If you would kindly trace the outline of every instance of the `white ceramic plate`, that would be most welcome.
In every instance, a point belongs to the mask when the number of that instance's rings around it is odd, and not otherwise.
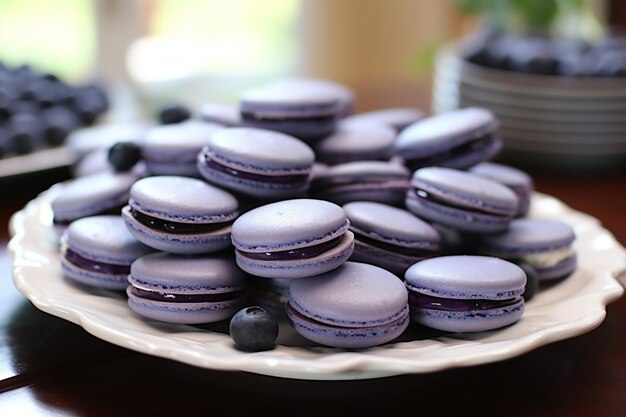
[[[522,319],[515,324],[499,330],[472,334],[449,334],[430,332],[413,325],[397,342],[366,350],[352,351],[315,346],[300,337],[286,324],[282,326],[277,347],[271,351],[248,353],[237,350],[229,336],[218,328],[211,329],[182,325],[173,325],[144,320],[130,311],[123,296],[105,291],[91,290],[71,284],[62,277],[57,246],[57,234],[51,225],[52,215],[49,202],[63,185],[56,185],[41,195],[12,217],[10,226],[13,237],[9,244],[13,257],[13,273],[15,286],[39,309],[82,326],[85,330],[102,339],[133,350],[178,361],[200,367],[225,370],[239,370],[282,377],[305,379],[363,379],[411,373],[421,373],[498,361],[516,356],[546,344],[579,335],[594,329],[602,322],[606,314],[605,306],[622,295],[623,289],[616,278],[626,270],[626,251],[594,218],[571,209],[552,197],[535,193],[532,202],[532,217],[559,218],[574,226],[577,236],[575,247],[581,263],[576,273],[558,284],[542,290],[528,303]]]

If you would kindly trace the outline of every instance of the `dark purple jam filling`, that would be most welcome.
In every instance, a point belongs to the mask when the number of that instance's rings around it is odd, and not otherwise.
[[[480,153],[490,146],[494,142],[495,138],[491,133],[466,143],[460,145],[443,152],[432,155],[427,157],[410,159],[405,160],[406,166],[413,170],[423,167],[428,166],[438,165],[464,154],[477,152]]]
[[[248,112],[242,111],[241,113],[242,121],[255,122],[262,122],[266,121],[279,122],[288,121],[289,123],[296,122],[300,122],[307,123],[311,122],[318,123],[334,123],[336,119],[336,115],[331,115],[308,117],[297,117],[293,118],[281,117],[268,117],[266,116],[258,117],[252,112]]]
[[[138,211],[133,208],[130,208],[130,213],[137,221],[146,226],[153,229],[169,233],[182,234],[208,233],[225,227],[233,223],[232,221],[204,224],[185,223],[177,222],[161,219],[147,215]]]
[[[144,290],[131,286],[130,289],[131,294],[138,297],[154,301],[168,302],[185,303],[214,302],[220,302],[232,300],[239,298],[244,295],[245,291],[241,290],[224,293],[206,294],[176,294]]]
[[[435,297],[415,292],[410,292],[409,297],[409,302],[412,308],[418,308],[457,312],[462,312],[478,310],[487,310],[509,306],[517,303],[520,299],[520,297],[501,300],[467,299],[455,299]]]
[[[119,265],[93,261],[83,257],[70,249],[65,250],[65,259],[74,265],[82,269],[93,272],[111,275],[128,275],[130,272],[130,265]]]
[[[372,246],[384,250],[394,253],[409,256],[423,258],[435,255],[438,249],[437,248],[429,249],[425,249],[404,247],[377,240],[364,235],[352,229],[349,229],[355,234],[355,240]]]
[[[509,214],[502,213],[501,211],[491,210],[484,208],[480,208],[472,207],[457,203],[449,200],[430,193],[422,189],[417,188],[413,189],[418,200],[420,199],[425,200],[429,202],[446,206],[466,211],[467,212],[479,214],[483,214],[505,218],[512,217],[513,215],[513,211]]]
[[[222,165],[215,161],[205,154],[205,164],[208,168],[236,177],[248,180],[276,184],[294,184],[306,182],[310,174],[280,175],[276,176],[270,175],[265,175],[247,172],[238,170]]]
[[[331,240],[307,247],[281,251],[256,253],[252,252],[247,252],[239,250],[239,252],[249,259],[268,261],[272,260],[277,261],[304,259],[315,257],[329,250],[334,247],[339,243],[343,236],[339,236]]]

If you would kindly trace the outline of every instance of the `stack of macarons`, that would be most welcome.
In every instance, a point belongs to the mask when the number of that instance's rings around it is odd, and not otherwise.
[[[403,333],[410,323],[449,332],[473,332],[499,329],[523,318],[528,267],[543,282],[562,280],[576,271],[575,234],[570,226],[557,220],[532,218],[533,179],[521,170],[494,161],[503,145],[494,113],[482,108],[467,108],[427,117],[420,109],[401,107],[355,113],[356,97],[350,88],[328,80],[309,78],[285,78],[243,91],[237,105],[209,103],[176,119],[162,117],[162,123],[146,130],[136,143],[145,171],[119,168],[69,181],[52,204],[55,222],[63,229],[63,269],[68,279],[104,289],[126,289],[130,309],[147,320],[193,324],[228,320],[244,305],[264,305],[277,317],[288,322],[296,333],[316,344],[341,348],[366,348],[390,342]]]

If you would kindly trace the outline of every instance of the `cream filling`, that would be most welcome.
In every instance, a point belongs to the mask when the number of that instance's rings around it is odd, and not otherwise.
[[[515,256],[515,258],[527,263],[536,268],[543,268],[555,265],[575,254],[575,252],[572,246],[567,247],[545,252],[537,253]],[[489,255],[506,259],[511,257],[510,255],[493,251],[488,253]]]

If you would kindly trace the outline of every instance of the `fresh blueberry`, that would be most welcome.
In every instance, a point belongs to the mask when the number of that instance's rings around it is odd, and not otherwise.
[[[257,306],[250,306],[242,309],[233,316],[230,322],[229,328],[230,334],[235,343],[243,349],[250,351],[261,351],[273,348],[279,330],[277,321],[268,311],[261,307]]]
[[[538,290],[539,284],[539,280],[538,275],[535,269],[529,264],[525,262],[518,262],[517,264],[526,274],[527,278],[527,282],[523,296],[524,300],[528,301],[534,297]]]
[[[179,123],[190,118],[191,116],[191,112],[185,105],[178,103],[167,103],[160,108],[158,112],[158,119],[161,124],[172,124]]]
[[[140,148],[135,142],[122,141],[124,142],[117,142],[109,148],[107,157],[110,164],[114,167],[116,171],[127,171],[133,167],[141,158],[141,153]]]

